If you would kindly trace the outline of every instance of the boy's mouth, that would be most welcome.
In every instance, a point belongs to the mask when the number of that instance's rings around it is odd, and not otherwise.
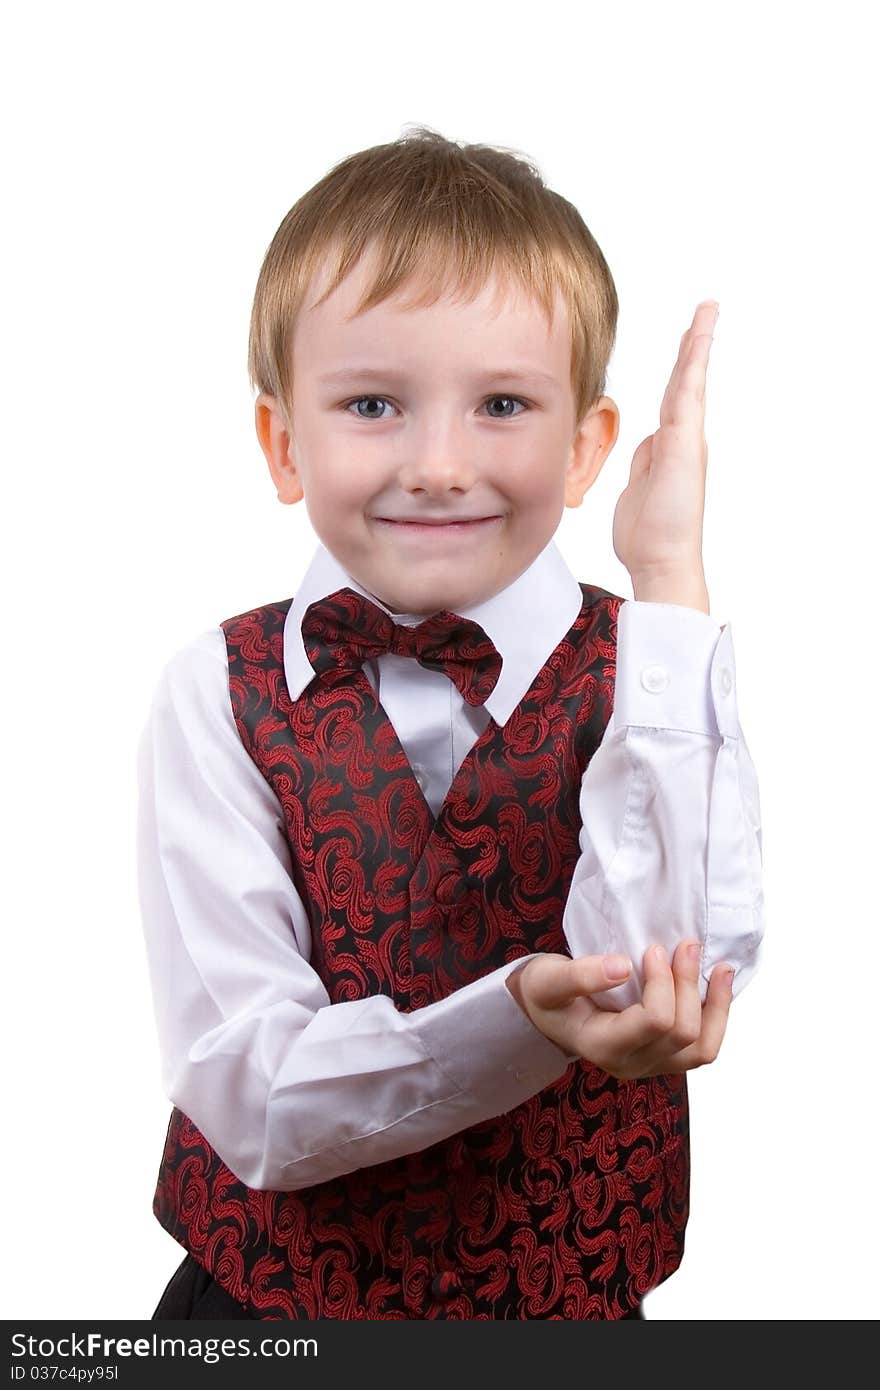
[[[459,536],[465,533],[479,532],[503,519],[500,515],[481,518],[477,518],[454,522],[418,522],[397,520],[379,517],[374,519],[380,526],[395,527],[403,535],[416,536],[420,538]]]

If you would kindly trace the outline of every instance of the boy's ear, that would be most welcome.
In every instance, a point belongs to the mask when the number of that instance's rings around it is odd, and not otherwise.
[[[584,417],[576,432],[571,448],[571,456],[565,479],[565,506],[570,507],[580,506],[586,493],[595,481],[617,438],[619,430],[619,411],[611,397],[603,396],[597,400]]]
[[[258,440],[266,458],[279,500],[287,505],[303,499],[304,491],[293,458],[293,448],[289,427],[284,410],[278,398],[261,392],[255,402],[255,423]]]

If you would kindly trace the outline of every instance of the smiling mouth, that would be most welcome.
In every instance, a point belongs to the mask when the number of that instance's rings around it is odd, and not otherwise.
[[[500,515],[488,517],[449,522],[426,522],[404,521],[379,517],[374,519],[380,524],[397,526],[403,529],[421,531],[451,531],[484,525],[501,519]]]

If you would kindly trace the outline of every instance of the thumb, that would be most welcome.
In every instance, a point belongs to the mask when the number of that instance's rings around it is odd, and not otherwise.
[[[538,957],[529,966],[529,993],[536,1006],[547,1009],[563,1008],[578,998],[608,989],[611,984],[618,984],[627,977],[631,969],[631,960],[622,954],[582,956],[569,961],[561,956],[540,961],[541,969],[537,971]]]

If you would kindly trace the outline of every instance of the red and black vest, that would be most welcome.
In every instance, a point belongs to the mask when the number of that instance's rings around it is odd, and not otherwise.
[[[622,1082],[585,1060],[577,1060],[553,1083],[513,1109],[421,1150],[294,1191],[252,1190],[231,1172],[188,1116],[173,1108],[152,1208],[157,1219],[254,1317],[265,1319],[619,1319],[679,1266],[689,1208],[688,1096],[684,1072]],[[462,761],[436,819],[363,669],[318,677],[292,702],[283,675],[283,629],[291,598],[224,620],[232,710],[241,740],[283,807],[298,891],[310,917],[313,965],[334,1003],[384,992],[403,1012],[422,1007],[516,958],[542,950],[570,954],[561,923],[579,848],[581,780],[605,732],[613,705],[619,596],[582,582],[583,606],[503,728],[491,720]]]

